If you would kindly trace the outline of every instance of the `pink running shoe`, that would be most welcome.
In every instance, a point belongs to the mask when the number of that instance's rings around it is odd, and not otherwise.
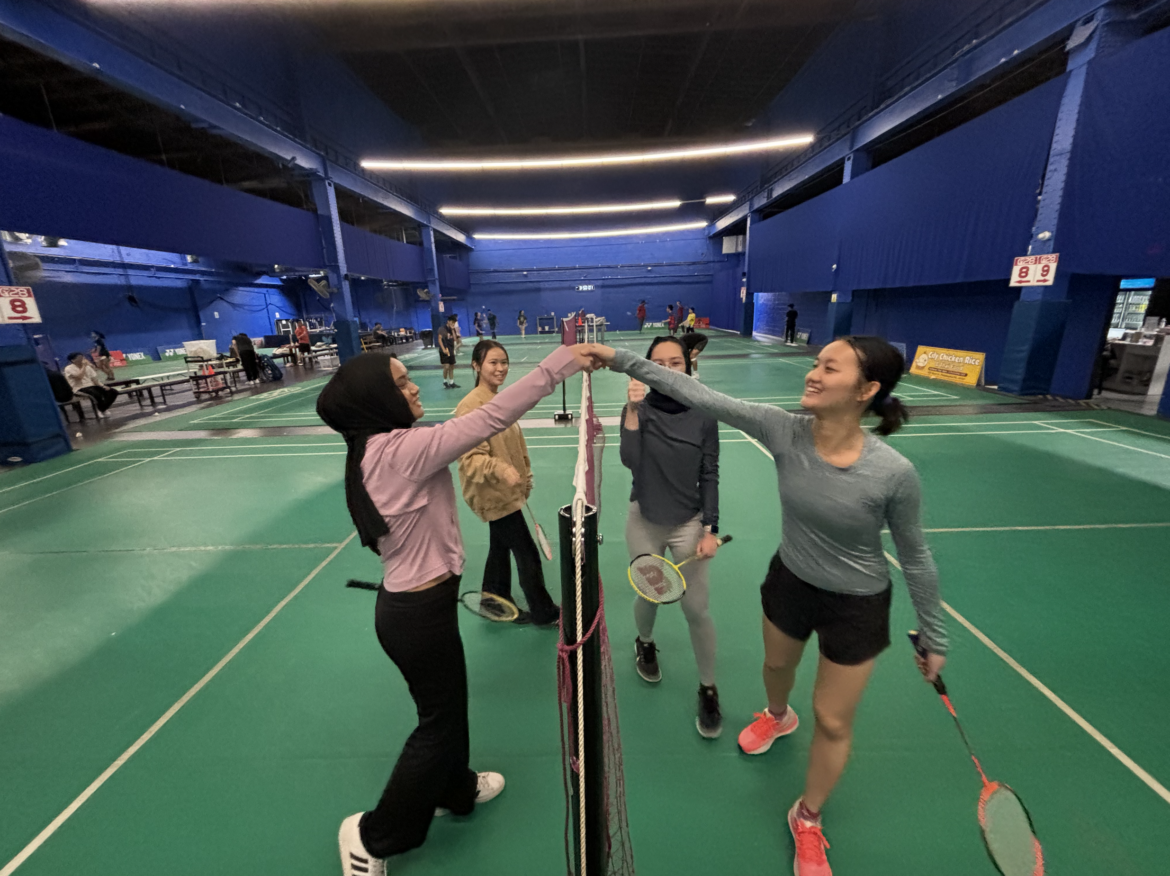
[[[794,876],[833,876],[824,851],[830,847],[824,836],[820,820],[814,821],[801,818],[797,814],[801,801],[797,800],[788,813],[788,822],[796,847],[794,862]]]
[[[799,725],[799,719],[790,705],[779,719],[775,717],[766,709],[761,713],[755,713],[756,720],[743,730],[738,737],[738,743],[744,753],[752,755],[761,754],[767,751],[776,739],[790,734],[796,730]]]

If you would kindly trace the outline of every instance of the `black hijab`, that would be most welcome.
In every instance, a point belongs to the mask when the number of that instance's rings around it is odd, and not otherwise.
[[[687,411],[688,407],[651,387],[650,391],[646,396],[646,402],[651,406],[668,414],[676,414]],[[655,348],[661,343],[671,343],[679,345],[683,349],[685,364],[685,373],[689,376],[692,372],[691,363],[688,350],[685,343],[679,339],[671,336],[662,336],[654,338],[645,358],[650,359]]]
[[[368,438],[373,435],[411,427],[415,420],[407,400],[395,383],[390,370],[390,360],[395,357],[382,353],[363,353],[344,363],[324,387],[317,401],[317,413],[328,426],[342,435],[347,445],[345,488],[347,506],[362,544],[378,554],[377,540],[388,533],[388,528],[365,488],[361,468]]]

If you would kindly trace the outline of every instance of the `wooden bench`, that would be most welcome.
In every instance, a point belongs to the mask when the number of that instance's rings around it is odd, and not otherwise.
[[[84,393],[76,394],[69,401],[57,402],[57,405],[67,423],[69,422],[68,409],[72,408],[78,417],[78,422],[84,422],[85,416],[83,406],[83,402],[88,402],[91,406],[94,419],[99,419],[99,414],[96,399]]]

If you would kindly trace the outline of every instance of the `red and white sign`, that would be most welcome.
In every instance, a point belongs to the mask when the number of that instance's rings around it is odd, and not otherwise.
[[[1054,283],[1059,255],[1054,254],[1015,257],[1009,286],[1029,286],[1050,285]]]
[[[29,324],[42,322],[32,289],[28,287],[6,287],[0,286],[0,324]]]

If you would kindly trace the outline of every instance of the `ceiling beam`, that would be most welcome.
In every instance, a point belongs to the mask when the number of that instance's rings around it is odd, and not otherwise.
[[[510,141],[506,132],[500,122],[495,108],[485,88],[467,51],[461,46],[455,46],[456,53],[465,71],[481,101],[502,143],[506,144]]]
[[[386,189],[362,175],[337,166],[291,135],[251,116],[140,57],[44,4],[13,0],[0,0],[0,35],[170,111],[191,122],[269,156],[289,168],[298,168],[320,178],[332,178],[335,183],[437,230],[467,246],[474,246],[469,236],[420,205]]]
[[[771,179],[763,180],[751,195],[708,226],[708,235],[714,235],[741,221],[750,213],[761,209],[854,151],[873,145],[892,130],[927,113],[937,106],[1034,57],[1035,52],[1067,32],[1079,21],[1100,7],[1100,0],[1049,0],[1044,4],[1000,32],[982,41],[973,42],[940,70],[893,102],[877,111],[831,143],[819,144],[820,150],[793,169]]]

